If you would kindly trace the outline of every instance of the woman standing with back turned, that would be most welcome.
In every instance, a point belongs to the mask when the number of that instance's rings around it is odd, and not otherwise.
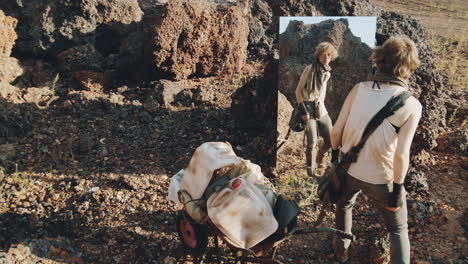
[[[421,115],[422,107],[418,100],[411,96],[404,102],[404,106],[383,121],[369,137],[360,152],[356,162],[352,163],[347,171],[344,193],[336,205],[336,224],[337,228],[346,232],[351,232],[352,220],[352,209],[358,194],[362,191],[372,200],[383,216],[386,228],[390,234],[392,264],[410,263],[410,246],[408,234],[406,195],[403,185],[409,164],[410,147]],[[408,90],[408,79],[420,64],[416,46],[409,38],[401,36],[390,37],[382,46],[375,47],[371,58],[378,71],[370,82],[361,82],[355,86],[347,97],[332,132],[332,149],[339,149],[345,153],[358,144],[365,128],[370,120],[389,100],[393,96],[398,95]],[[350,240],[335,238],[333,243],[336,260],[341,263],[347,263]]]

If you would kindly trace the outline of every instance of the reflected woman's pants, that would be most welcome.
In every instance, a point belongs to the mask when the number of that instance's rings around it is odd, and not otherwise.
[[[311,119],[307,122],[306,127],[306,136],[307,140],[306,157],[307,167],[308,173],[313,173],[317,166],[321,162],[324,155],[331,147],[331,140],[330,142],[332,127],[332,122],[328,114],[327,114],[318,119]],[[321,149],[318,151],[316,146],[317,142],[318,134],[323,137],[324,143]]]

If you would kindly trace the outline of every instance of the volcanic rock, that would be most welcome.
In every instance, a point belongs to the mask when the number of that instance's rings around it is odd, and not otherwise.
[[[15,28],[17,24],[17,19],[13,17],[9,16],[6,16],[2,10],[0,10],[0,34],[2,37],[0,40],[0,57],[8,57],[11,55],[11,51],[15,43],[16,38],[17,40],[17,35],[15,31]]]
[[[413,167],[411,167],[408,171],[407,176],[405,180],[405,187],[408,191],[420,193],[429,191],[429,187],[427,179],[425,173],[420,170],[418,170]]]
[[[128,33],[130,24],[141,20],[143,13],[139,6],[137,1],[116,0],[114,1],[100,0],[80,1],[64,1],[42,0],[40,1],[28,1],[9,8],[11,14],[18,18],[19,22],[17,27],[18,39],[15,49],[22,55],[32,54],[36,55],[40,55],[44,53],[57,54],[76,45],[86,42],[92,43],[96,40],[96,36],[95,32],[100,25],[105,25],[114,26],[119,31],[123,33]]]
[[[440,151],[448,152],[449,151],[457,154],[461,156],[468,157],[468,131],[464,130],[458,130],[460,131],[455,131],[441,137],[437,138],[437,143],[438,145],[436,149]]]
[[[109,78],[107,77],[105,73],[100,72],[88,71],[78,71],[80,72],[75,72],[73,73],[73,77],[78,81],[81,87],[85,90],[91,91],[99,93],[103,93],[104,89],[108,86],[109,82]]]
[[[16,149],[14,144],[4,144],[0,145],[0,160],[3,161],[10,160],[16,156]]]
[[[23,96],[25,102],[31,103],[35,103],[35,104],[40,106],[44,106],[48,100],[52,97],[52,91],[48,88],[50,87],[42,87],[40,88],[32,87],[26,89],[26,93]]]
[[[22,93],[20,89],[4,81],[0,81],[0,96],[4,99],[10,102],[15,103],[19,103],[23,102]]]
[[[273,12],[271,8],[266,1],[262,0],[255,0],[251,2],[251,12],[252,18],[249,24],[248,48],[250,54],[256,57],[263,57],[270,56],[275,44],[273,40],[277,39],[278,31],[277,33],[279,19],[277,17],[273,17]]]
[[[284,139],[289,129],[289,123],[293,108],[291,104],[283,93],[278,92],[278,115],[277,124],[279,136],[278,139],[279,144]],[[291,155],[301,155],[303,150],[302,142],[303,138],[302,133],[298,133],[290,132],[292,133],[286,142],[282,146],[278,151],[278,159],[287,158]]]
[[[378,234],[370,235],[368,236],[369,240],[369,246],[368,250],[369,256],[369,261],[364,263],[380,264],[384,264],[389,263],[390,257],[390,244],[388,236],[384,236],[379,232],[375,230],[371,230],[370,232],[376,233]]]
[[[57,55],[60,68],[64,71],[72,71],[89,70],[93,70],[98,71],[102,69],[104,61],[104,57],[90,44],[85,44],[87,45],[77,46],[69,49]]]
[[[247,54],[248,22],[249,10],[245,1],[241,1],[235,5],[229,4],[214,4],[199,0],[189,1],[178,0],[169,2],[161,11],[160,16],[155,18],[150,27],[150,52],[153,59],[152,64],[157,73],[178,80],[192,76],[204,76],[234,73],[240,71],[245,62]]]
[[[340,0],[332,1],[310,0],[286,0],[284,1],[275,1],[273,4],[273,8],[275,15],[282,16],[371,16],[380,10],[372,6],[369,0],[355,1]]]

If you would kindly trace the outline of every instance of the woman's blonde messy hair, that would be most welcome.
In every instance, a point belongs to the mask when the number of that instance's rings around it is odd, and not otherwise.
[[[327,42],[320,42],[315,49],[314,57],[319,58],[320,55],[326,52],[329,52],[331,55],[331,61],[333,61],[338,55],[338,53],[336,49],[331,43]]]
[[[419,67],[420,63],[418,56],[418,52],[415,43],[406,36],[393,36],[388,39],[380,46],[374,48],[372,54],[371,59],[379,71],[399,77],[408,79],[413,72]]]

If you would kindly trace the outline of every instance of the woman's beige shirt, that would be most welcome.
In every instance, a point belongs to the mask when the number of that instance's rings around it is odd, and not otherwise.
[[[304,69],[298,84],[295,91],[297,103],[301,103],[305,101],[314,101],[318,99],[320,103],[319,105],[321,114],[321,116],[328,114],[324,103],[326,94],[327,83],[331,76],[330,72],[325,72],[322,76],[322,84],[319,91],[319,96],[315,95],[307,90],[307,83],[306,83],[309,78],[310,72],[312,65],[308,65]]]
[[[359,153],[358,160],[350,165],[348,172],[353,177],[372,184],[385,184],[391,182],[394,176],[394,157],[398,141],[398,136],[392,124],[398,127],[402,127],[408,119],[411,114],[421,109],[421,105],[417,99],[411,96],[399,110],[393,115],[385,119],[381,125],[372,133]],[[366,126],[371,119],[389,101],[391,97],[399,94],[407,89],[400,86],[389,84],[380,84],[381,89],[372,89],[373,82],[362,82],[359,85],[347,120],[343,131],[341,151],[346,152],[359,143]]]

